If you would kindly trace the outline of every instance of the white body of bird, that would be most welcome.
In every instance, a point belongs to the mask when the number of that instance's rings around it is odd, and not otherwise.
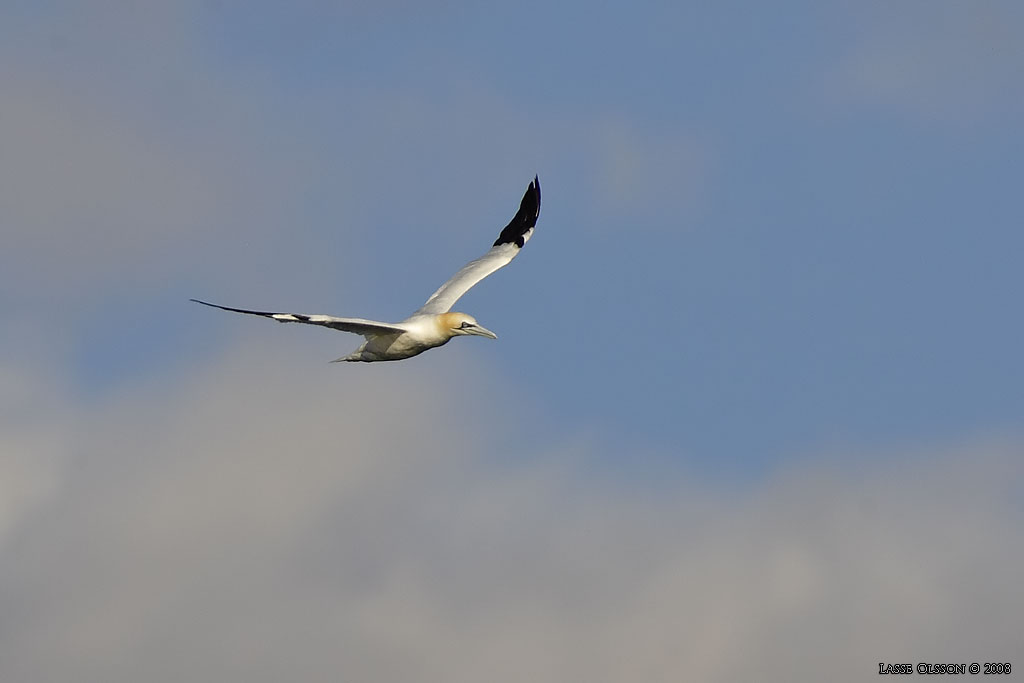
[[[497,335],[478,324],[472,316],[456,312],[451,313],[415,315],[393,326],[402,330],[400,331],[367,335],[366,340],[358,349],[347,355],[332,362],[353,361],[369,362],[409,358],[429,349],[443,345],[456,336],[465,335],[473,335],[496,339]]]

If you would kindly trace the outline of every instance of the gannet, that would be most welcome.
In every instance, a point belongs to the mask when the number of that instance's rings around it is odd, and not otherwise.
[[[365,340],[354,352],[330,362],[372,362],[401,360],[415,356],[429,349],[443,345],[456,336],[473,335],[496,339],[497,335],[479,324],[473,316],[449,310],[473,286],[513,260],[532,235],[539,214],[541,197],[539,179],[536,175],[525,193],[517,213],[484,255],[467,263],[429,297],[422,307],[400,323],[390,323],[358,318],[347,318],[316,314],[278,313],[233,308],[195,299],[190,301],[227,311],[267,317],[283,323],[302,323],[322,326],[363,336]]]

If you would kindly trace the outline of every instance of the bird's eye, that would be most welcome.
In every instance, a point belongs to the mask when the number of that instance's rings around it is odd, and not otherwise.
[[[471,327],[473,327],[473,324],[469,322],[462,322],[460,328],[461,329],[465,329]]]

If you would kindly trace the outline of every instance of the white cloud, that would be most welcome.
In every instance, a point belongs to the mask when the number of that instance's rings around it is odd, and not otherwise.
[[[113,2],[83,8],[76,5],[51,7],[40,17],[13,19],[12,38],[1,47],[0,87],[5,94],[0,123],[0,222],[5,244],[0,256],[0,281],[19,293],[18,304],[52,305],[56,301],[68,310],[118,291],[165,287],[170,280],[219,278],[229,258],[250,265],[249,288],[261,286],[256,277],[284,251],[302,254],[306,264],[276,288],[290,286],[319,264],[344,262],[346,254],[328,254],[306,246],[303,238],[317,228],[301,218],[311,183],[320,181],[324,159],[313,136],[297,136],[272,106],[271,91],[242,69],[233,69],[205,54],[196,27],[201,8],[190,3],[161,8]],[[340,230],[353,231],[343,214],[335,223]],[[346,187],[333,192],[340,206],[345,204]]]
[[[0,366],[0,454],[0,524],[0,554],[9,538],[35,510],[49,502],[58,490],[63,461],[69,450],[68,440],[71,430],[69,409],[55,379],[9,365]]]
[[[879,457],[854,454],[801,464],[751,488],[725,489],[682,476],[671,487],[596,475],[585,447],[564,447],[527,458],[504,446],[523,420],[504,420],[504,400],[476,393],[474,386],[495,386],[481,368],[412,363],[371,368],[275,368],[262,348],[240,349],[181,378],[134,387],[99,409],[81,409],[63,424],[78,425],[59,443],[60,487],[12,521],[0,581],[5,625],[0,631],[0,675],[4,680],[95,681],[346,679],[401,680],[793,680],[808,670],[827,671],[830,680],[863,680],[881,662],[1011,657],[1018,647],[1024,599],[1016,588],[1024,561],[1019,490],[1024,472],[1018,443],[982,443]],[[6,472],[17,470],[47,427],[28,425],[22,455],[0,459]]]
[[[58,82],[0,80],[5,90],[5,109],[0,125],[0,147],[5,158],[0,170],[0,218],[4,225],[3,280],[18,286],[23,296],[72,298],[100,294],[113,285],[159,283],[186,273],[208,272],[222,265],[225,254],[238,254],[247,259],[268,257],[285,236],[295,241],[295,208],[301,199],[300,178],[288,175],[297,165],[311,169],[319,163],[314,157],[297,162],[303,152],[278,153],[278,145],[259,143],[259,124],[250,120],[227,129],[223,117],[190,130],[164,125],[157,115],[122,110],[124,102],[66,90]],[[240,105],[223,93],[200,105],[223,116]]]

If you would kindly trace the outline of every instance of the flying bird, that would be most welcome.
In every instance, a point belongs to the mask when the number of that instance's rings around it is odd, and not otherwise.
[[[539,180],[536,176],[525,192],[517,213],[484,255],[466,264],[428,298],[425,304],[402,322],[390,323],[358,318],[333,317],[328,315],[266,312],[227,307],[195,299],[191,301],[223,310],[265,317],[285,323],[302,323],[321,326],[361,335],[365,341],[355,351],[332,362],[371,362],[401,360],[415,356],[429,349],[443,345],[456,336],[473,335],[496,339],[497,335],[479,324],[472,315],[450,311],[454,304],[472,287],[513,260],[532,235],[539,213],[541,196]]]

